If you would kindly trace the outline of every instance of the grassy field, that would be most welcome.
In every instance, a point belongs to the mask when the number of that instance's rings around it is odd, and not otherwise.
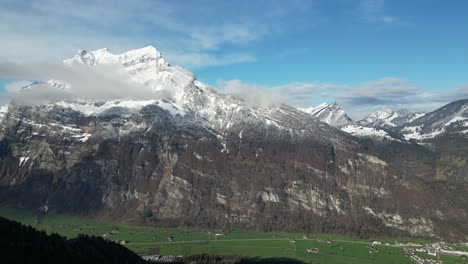
[[[47,214],[41,217],[39,223],[35,214],[25,210],[2,206],[0,210],[0,215],[32,226],[50,233],[57,233],[70,238],[83,234],[101,236],[105,234],[107,239],[114,240],[124,240],[128,242],[124,245],[141,255],[150,254],[155,251],[162,255],[191,255],[203,253],[231,255],[242,255],[256,257],[290,257],[313,263],[347,263],[351,264],[384,263],[396,263],[400,264],[411,263],[410,259],[405,256],[401,247],[388,246],[382,245],[376,247],[377,252],[370,253],[369,240],[358,240],[343,236],[329,235],[314,235],[308,234],[306,240],[303,233],[292,233],[274,232],[268,233],[240,230],[234,230],[217,237],[206,231],[201,231],[178,229],[142,227],[131,226],[125,223],[103,222],[91,219],[59,214]],[[468,263],[458,257],[444,256],[443,263]],[[389,240],[389,242],[402,241],[422,242],[402,238]],[[319,253],[308,253],[307,248],[319,248]],[[108,235],[112,230],[118,231],[114,234]],[[168,237],[173,237],[173,242],[168,241]],[[296,242],[289,241],[292,237]]]

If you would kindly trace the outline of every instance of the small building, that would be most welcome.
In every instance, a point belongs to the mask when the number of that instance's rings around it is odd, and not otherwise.
[[[316,248],[309,248],[308,247],[307,252],[312,253],[319,253],[320,251],[320,249]]]
[[[433,249],[428,249],[427,252],[427,254],[433,256],[437,256],[437,250]]]

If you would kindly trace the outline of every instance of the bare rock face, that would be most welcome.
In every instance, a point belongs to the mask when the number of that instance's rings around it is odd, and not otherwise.
[[[130,72],[150,78],[139,70],[166,71],[155,79],[145,79],[153,89],[160,89],[161,80],[177,87],[171,98],[140,101],[130,100],[97,102],[63,101],[30,106],[10,104],[2,113],[0,149],[0,201],[35,208],[45,205],[51,210],[127,220],[155,225],[207,228],[247,228],[271,230],[347,233],[361,236],[378,235],[399,235],[460,237],[465,235],[467,202],[453,194],[468,191],[466,182],[445,185],[431,181],[434,169],[427,165],[432,150],[427,150],[422,158],[415,154],[420,148],[408,148],[406,143],[392,142],[390,146],[361,140],[319,121],[308,114],[287,106],[265,107],[252,107],[233,97],[219,94],[201,83],[180,69],[173,70],[154,49],[146,48],[142,51],[110,56],[106,50],[89,53],[82,51],[75,61],[82,63],[118,62],[131,67]],[[409,165],[394,155],[409,156]]]
[[[437,235],[437,215],[433,213],[434,207],[442,215],[454,208],[444,208],[433,192],[418,178],[409,177],[375,154],[369,151],[353,137],[306,116],[290,129],[284,129],[279,125],[240,118],[220,134],[192,115],[173,115],[156,105],[148,105],[137,111],[117,108],[94,116],[85,116],[78,112],[57,106],[12,107],[3,122],[4,130],[1,143],[0,180],[2,201],[20,204],[35,208],[45,204],[52,210],[111,217],[163,225],[228,228],[233,227],[255,228],[263,230],[278,230],[352,233],[361,235],[406,233],[421,236]],[[296,111],[286,107],[276,109],[275,121],[289,119]]]

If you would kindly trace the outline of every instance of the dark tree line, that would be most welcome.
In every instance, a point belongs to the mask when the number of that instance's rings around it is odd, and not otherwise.
[[[147,263],[139,255],[124,247],[113,242],[105,240],[99,237],[81,235],[72,239],[68,239],[57,234],[48,235],[43,231],[39,231],[31,227],[0,217],[0,257],[2,263],[101,263]]]

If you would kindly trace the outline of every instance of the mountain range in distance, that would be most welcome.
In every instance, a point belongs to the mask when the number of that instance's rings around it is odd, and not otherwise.
[[[468,99],[453,102],[434,111],[429,113],[417,112],[411,112],[405,109],[401,109],[395,111],[389,108],[383,107],[367,116],[361,120],[354,121],[341,109],[337,103],[328,104],[324,103],[316,107],[304,108],[299,109],[330,125],[339,128],[343,131],[359,137],[373,137],[390,139],[421,142],[432,139],[437,136],[451,134],[460,134],[464,135],[468,133]],[[400,137],[391,137],[388,132],[400,135]]]
[[[225,229],[241,227],[268,231],[275,230],[351,234],[361,236],[397,236],[402,235],[456,239],[466,237],[468,201],[462,197],[468,190],[468,99],[459,100],[428,113],[413,113],[403,110],[381,109],[360,121],[353,121],[336,103],[301,109],[286,105],[255,107],[232,95],[221,94],[200,81],[189,71],[169,64],[153,46],[114,55],[105,49],[88,52],[81,49],[73,58],[64,61],[65,66],[90,75],[89,85],[99,87],[92,79],[94,72],[116,66],[122,71],[115,78],[125,78],[123,88],[117,82],[115,89],[137,89],[138,98],[85,99],[76,97],[77,79],[37,82],[20,89],[15,100],[1,108],[0,163],[0,201],[29,208],[47,207],[51,210],[154,225]],[[45,87],[53,94],[54,100],[27,101]]]

